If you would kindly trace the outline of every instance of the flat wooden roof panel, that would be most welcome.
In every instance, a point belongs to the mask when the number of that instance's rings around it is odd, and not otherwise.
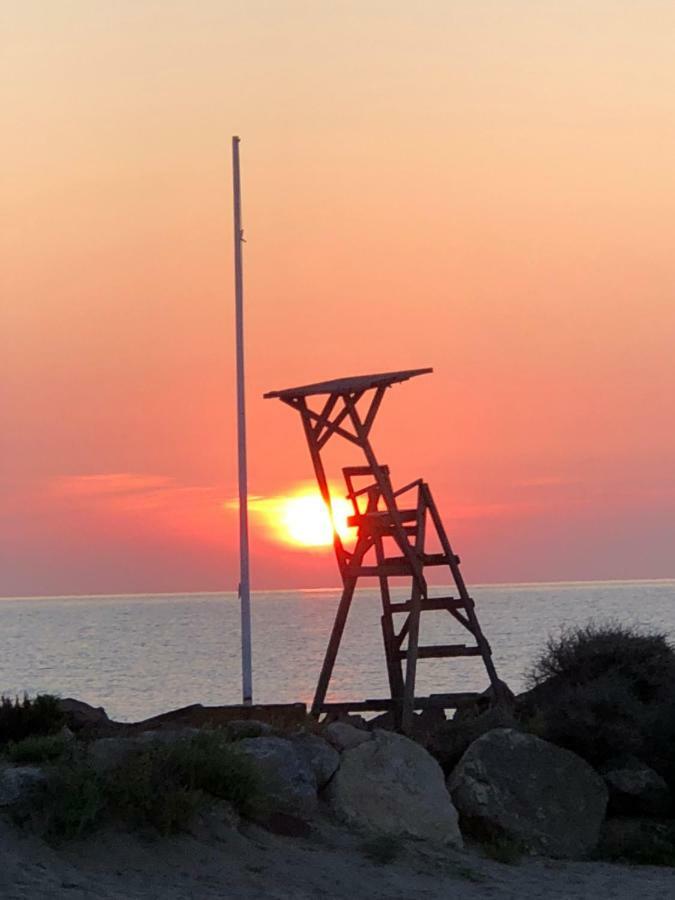
[[[386,386],[405,381],[416,376],[431,373],[433,368],[422,368],[418,369],[406,370],[394,372],[355,376],[330,380],[311,384],[268,392],[264,394],[264,398],[275,398],[288,399],[325,394],[345,394],[367,390],[371,388]]]

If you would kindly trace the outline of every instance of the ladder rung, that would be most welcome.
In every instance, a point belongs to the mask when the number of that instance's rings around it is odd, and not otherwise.
[[[420,600],[420,611],[449,610],[465,609],[465,601],[456,598],[446,597],[433,597]],[[390,604],[391,612],[410,612],[412,609],[412,601],[406,601],[404,602],[394,603]]]
[[[351,515],[347,519],[347,524],[351,526],[367,525],[376,525],[379,527],[393,527],[394,523],[393,518],[389,512],[385,510],[374,511]],[[415,509],[403,509],[399,511],[400,522],[416,522],[418,517],[418,511]]]
[[[358,577],[362,577],[386,575],[390,577],[412,575],[412,569],[410,563],[406,557],[392,557],[384,560],[382,565],[362,566],[355,570],[352,575]],[[423,554],[420,561],[423,566],[428,566],[449,565],[448,557],[442,553],[436,554]]]
[[[461,645],[440,645],[422,646],[418,647],[417,658],[434,658],[476,656],[481,655],[481,649],[477,646]],[[403,660],[407,659],[407,650],[398,652],[398,657]]]

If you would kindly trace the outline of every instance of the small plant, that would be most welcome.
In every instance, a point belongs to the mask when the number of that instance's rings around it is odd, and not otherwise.
[[[212,732],[172,744],[153,744],[132,755],[127,761],[110,773],[106,781],[105,790],[111,812],[119,818],[133,825],[152,825],[164,834],[177,832],[187,828],[196,811],[206,801],[207,795],[227,801],[242,813],[251,812],[259,799],[260,785],[256,770],[250,760],[231,746],[222,735]]]
[[[42,819],[46,837],[56,842],[76,838],[92,830],[102,816],[106,803],[103,787],[100,777],[86,763],[72,761],[57,768],[36,800],[38,816]]]
[[[134,827],[154,827],[162,834],[174,833],[187,829],[196,812],[213,797],[230,802],[241,813],[253,813],[260,801],[260,783],[254,764],[216,731],[169,744],[155,742],[139,746],[125,762],[105,774],[97,774],[88,762],[86,752],[79,749],[61,756],[43,788],[33,799],[33,820],[41,823],[46,836],[56,841],[72,839],[92,830],[107,815]],[[23,760],[42,754],[41,760],[60,749],[56,739],[50,745],[45,738],[13,744],[13,754],[23,754]]]
[[[65,723],[65,716],[60,707],[58,699],[52,695],[42,694],[32,699],[25,695],[22,699],[3,696],[0,700],[0,745],[23,740],[28,737],[54,734],[60,730]]]
[[[392,863],[400,856],[403,846],[401,839],[395,836],[389,835],[379,835],[371,838],[364,842],[361,849],[364,855],[373,862],[379,865],[383,865]]]
[[[38,735],[25,738],[21,741],[7,743],[4,752],[10,761],[16,764],[33,763],[50,763],[62,758],[68,748],[68,741],[60,734],[54,735]]]
[[[497,862],[507,865],[513,865],[519,863],[523,855],[523,848],[519,843],[505,836],[499,836],[487,842],[482,845],[482,850],[485,856]]]

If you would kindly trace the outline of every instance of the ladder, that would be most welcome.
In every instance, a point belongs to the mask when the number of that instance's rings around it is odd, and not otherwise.
[[[418,660],[445,658],[481,657],[496,701],[503,699],[505,686],[498,678],[489,645],[479,625],[474,603],[468,593],[459,568],[459,558],[454,554],[427,483],[420,479],[395,490],[387,466],[378,462],[369,437],[385,393],[393,385],[432,371],[427,368],[336,379],[267,393],[265,398],[277,398],[299,412],[318,485],[327,507],[331,512],[331,488],[322,456],[327,441],[338,437],[361,450],[367,464],[342,469],[353,511],[350,523],[357,528],[354,547],[346,547],[334,526],[333,543],[343,588],[311,709],[315,716],[353,711],[392,711],[395,725],[405,732],[412,729],[414,710],[434,708],[449,709],[458,708],[480,695],[475,692],[433,694],[427,697],[416,697],[415,686]],[[390,698],[338,703],[325,700],[356,586],[361,578],[376,578],[379,584],[382,610],[381,624],[390,693]],[[445,610],[461,628],[466,643],[419,646],[421,613]],[[448,567],[454,587],[453,596],[441,597],[429,596],[425,571],[427,567]],[[409,578],[409,596],[403,601],[392,600],[390,578]],[[321,397],[319,409],[311,406]],[[432,538],[437,549],[430,548]]]
[[[395,723],[405,731],[410,729],[414,709],[455,708],[477,697],[477,693],[445,693],[423,698],[415,697],[417,661],[444,658],[481,657],[491,684],[498,694],[501,687],[492,658],[491,648],[480,627],[473,600],[469,595],[459,567],[460,561],[453,551],[428,484],[419,479],[397,490],[392,488],[387,465],[346,467],[343,471],[353,512],[347,523],[357,528],[356,546],[347,558],[343,573],[344,588],[312,706],[313,714],[361,709],[392,709]],[[325,698],[357,583],[363,577],[378,579],[381,598],[381,625],[391,700],[367,700],[363,703],[327,703]],[[419,645],[421,613],[428,611],[446,611],[459,625],[467,643]],[[429,597],[425,568],[448,566],[457,596]],[[409,598],[403,601],[392,600],[390,578],[410,578]],[[427,552],[428,538],[434,536],[441,549],[437,552]],[[357,486],[364,479],[368,480],[365,485]]]

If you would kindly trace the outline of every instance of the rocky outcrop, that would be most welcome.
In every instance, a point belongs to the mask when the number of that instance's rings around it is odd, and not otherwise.
[[[448,779],[448,789],[459,812],[462,828],[478,837],[485,838],[506,837],[526,850],[557,857],[579,858],[588,855],[597,844],[607,805],[607,790],[601,777],[580,757],[531,735],[511,729],[496,729],[485,734],[472,743]]]
[[[601,771],[609,790],[609,812],[613,815],[657,817],[668,816],[673,808],[668,785],[662,777],[635,757],[628,756],[621,759],[610,762]]]
[[[82,701],[72,698],[58,699],[58,704],[65,717],[66,724],[73,733],[85,731],[90,732],[108,728],[113,724],[106,713],[103,707],[94,707]]]
[[[327,788],[327,795],[333,810],[341,820],[349,825],[372,833],[424,839],[437,843],[458,847],[462,845],[457,813],[445,788],[442,770],[438,764],[424,748],[403,736],[375,729],[372,738],[342,752],[340,767]]]
[[[302,817],[311,816],[315,811],[318,803],[317,790],[317,777],[305,756],[297,750],[292,741],[285,738],[273,736],[261,736],[263,737],[243,739],[237,743],[237,748],[252,760],[261,776],[263,783],[263,790],[268,811],[279,811]]]

